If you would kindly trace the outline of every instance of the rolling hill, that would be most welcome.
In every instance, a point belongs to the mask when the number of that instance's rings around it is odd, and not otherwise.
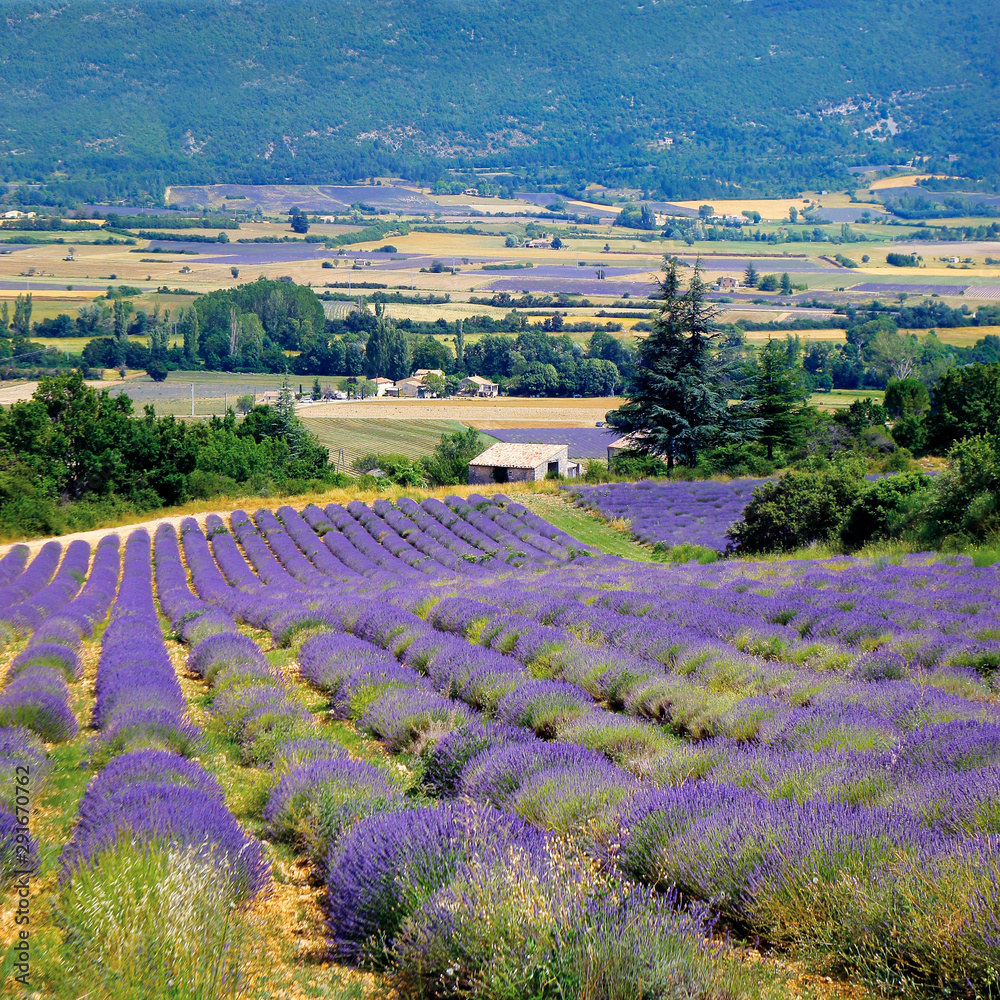
[[[107,178],[108,195],[184,182],[332,182],[391,172],[434,180],[447,168],[479,166],[511,170],[530,181],[630,183],[670,198],[711,196],[736,185],[757,192],[845,183],[847,164],[896,162],[921,154],[980,178],[1000,175],[998,64],[1000,29],[989,0],[749,0],[745,2],[674,0],[600,0],[583,4],[538,0],[242,0],[139,0],[126,6],[100,0],[42,2],[0,1],[0,176],[10,180],[44,176],[58,166],[77,178]]]

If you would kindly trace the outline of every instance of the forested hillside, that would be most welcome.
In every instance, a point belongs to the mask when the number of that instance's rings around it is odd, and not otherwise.
[[[516,169],[526,180],[638,182],[654,196],[700,197],[734,182],[748,192],[844,182],[846,164],[899,162],[918,152],[943,163],[951,153],[964,173],[995,178],[1000,172],[998,62],[1000,28],[989,0],[841,0],[762,0],[698,3],[687,0],[599,0],[583,4],[538,0],[284,0],[280,3],[163,0],[120,5],[102,0],[38,2],[0,1],[0,175],[12,180],[46,173],[61,159],[75,176],[116,177],[106,195],[128,196],[164,183],[219,181],[259,182],[348,180],[390,171],[432,180],[450,166],[480,164]]]

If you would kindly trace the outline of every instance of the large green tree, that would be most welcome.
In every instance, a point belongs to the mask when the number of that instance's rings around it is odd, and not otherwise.
[[[662,457],[671,471],[676,463],[693,466],[700,450],[724,436],[729,425],[728,402],[723,381],[711,350],[713,311],[707,300],[707,289],[697,265],[686,292],[681,292],[677,262],[672,260],[665,263],[665,276],[661,283],[662,303],[650,334],[639,346],[632,388],[627,402],[620,409],[607,413],[609,426],[633,436],[633,448],[641,453]]]
[[[932,408],[926,419],[928,434],[927,449],[936,454],[943,454],[957,441],[971,436],[995,433],[1000,424],[1000,363],[951,368],[943,373],[932,395]]]
[[[751,373],[746,393],[747,399],[741,408],[754,420],[753,433],[765,448],[768,461],[773,461],[775,447],[789,448],[801,443],[805,431],[801,408],[807,396],[802,369],[791,361],[784,346],[770,338],[757,354],[755,365]]]

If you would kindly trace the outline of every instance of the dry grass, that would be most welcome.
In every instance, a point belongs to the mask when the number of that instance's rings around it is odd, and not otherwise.
[[[868,184],[867,187],[872,190],[878,190],[887,188],[916,186],[918,181],[931,178],[942,179],[948,179],[949,175],[921,174],[909,174],[911,175],[894,176],[881,178]]]
[[[813,393],[808,399],[809,404],[821,410],[830,411],[845,409],[857,400],[868,398],[880,404],[884,396],[884,390],[832,390],[831,392],[821,393]]]
[[[759,212],[763,221],[776,221],[787,220],[789,207],[794,205],[799,212],[813,204],[819,204],[829,208],[846,206],[850,204],[849,197],[843,194],[829,193],[822,195],[811,192],[805,192],[800,197],[783,199],[741,199],[725,200],[707,199],[675,202],[680,206],[697,210],[701,204],[710,203],[718,214],[740,215],[742,211]],[[879,205],[868,206],[873,214],[884,213],[884,208]]]

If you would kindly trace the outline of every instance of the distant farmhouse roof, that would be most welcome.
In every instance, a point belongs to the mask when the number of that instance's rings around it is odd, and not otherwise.
[[[394,380],[388,378],[382,377],[377,377],[373,380],[376,385],[395,385]]]
[[[492,446],[469,462],[473,466],[490,466],[512,468],[535,469],[542,463],[555,460],[557,457],[566,453],[567,445],[523,444],[516,444],[500,442]]]
[[[477,375],[473,375],[462,379],[462,383],[470,382],[483,386],[495,385],[495,383],[490,380]]]
[[[612,442],[607,446],[608,458],[609,462],[616,455],[623,451],[629,451],[634,450],[641,446],[643,436],[641,432],[632,432],[621,437]]]

